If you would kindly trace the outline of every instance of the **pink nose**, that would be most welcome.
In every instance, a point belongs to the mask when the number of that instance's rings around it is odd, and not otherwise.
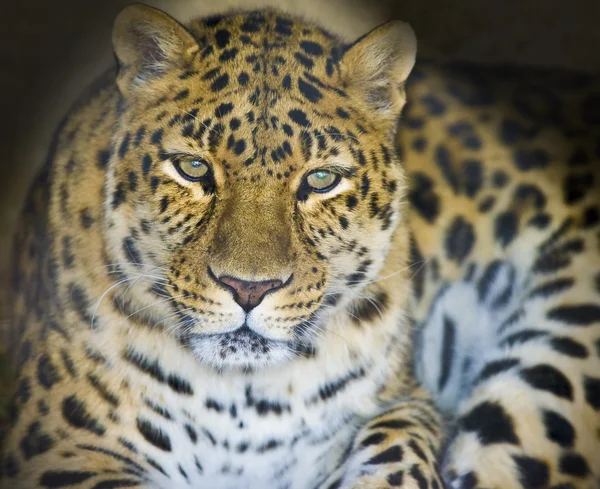
[[[234,300],[243,308],[245,312],[249,312],[254,308],[259,305],[266,294],[270,291],[280,288],[283,284],[281,280],[247,281],[228,276],[221,276],[217,280],[233,292]]]

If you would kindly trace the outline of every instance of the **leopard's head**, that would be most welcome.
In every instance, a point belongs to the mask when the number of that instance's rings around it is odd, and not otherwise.
[[[317,27],[274,10],[246,12],[191,22],[185,27],[161,11],[136,4],[125,9],[117,18],[112,39],[119,68],[117,83],[122,100],[107,185],[107,230],[111,252],[127,265],[124,273],[157,276],[155,285],[144,293],[156,317],[201,360],[218,368],[254,369],[283,362],[317,348],[323,323],[331,312],[353,300],[364,286],[379,275],[399,221],[403,219],[404,179],[394,142],[398,119],[405,101],[404,84],[414,64],[416,45],[412,28],[401,22],[388,22],[347,46]]]

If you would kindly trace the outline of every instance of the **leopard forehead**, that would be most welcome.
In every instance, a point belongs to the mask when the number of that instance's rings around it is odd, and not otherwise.
[[[279,180],[286,180],[296,171],[298,162],[319,164],[332,159],[339,164],[352,162],[362,166],[368,163],[365,152],[387,161],[394,157],[390,138],[377,117],[370,117],[361,100],[346,91],[347,81],[340,77],[340,59],[347,46],[322,29],[274,10],[262,10],[192,21],[187,26],[199,49],[191,62],[184,64],[173,63],[168,71],[154,81],[153,88],[130,100],[122,117],[126,121],[118,144],[122,156],[129,146],[151,145],[160,149],[159,158],[183,151],[206,156],[221,167],[226,177],[254,182],[270,177]]]

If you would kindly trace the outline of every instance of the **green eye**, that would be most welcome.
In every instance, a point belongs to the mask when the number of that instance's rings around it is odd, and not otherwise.
[[[184,178],[190,181],[197,181],[208,175],[210,169],[207,163],[200,159],[196,159],[189,157],[191,158],[180,158],[175,162],[175,166],[180,175]]]
[[[311,190],[316,192],[321,193],[327,192],[331,190],[338,184],[340,180],[340,176],[337,174],[327,170],[316,170],[307,175],[306,180],[307,185],[309,186]]]

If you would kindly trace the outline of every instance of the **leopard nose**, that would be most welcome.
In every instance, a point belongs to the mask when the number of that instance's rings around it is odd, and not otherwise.
[[[217,281],[233,292],[234,299],[244,310],[247,313],[259,305],[266,294],[271,291],[281,288],[283,284],[282,280],[247,281],[229,276],[220,276]]]

